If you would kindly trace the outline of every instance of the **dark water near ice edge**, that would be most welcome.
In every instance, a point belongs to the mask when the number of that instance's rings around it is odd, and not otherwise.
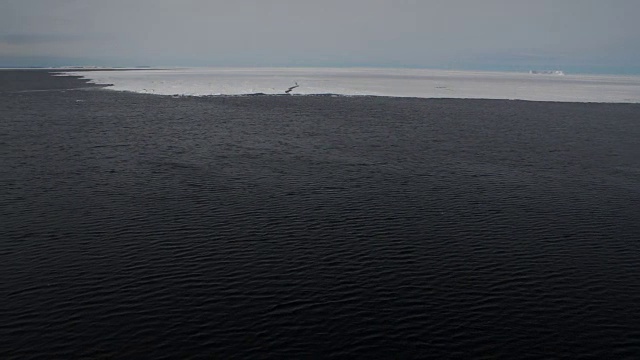
[[[58,358],[330,358],[639,358],[640,343],[640,104],[589,104],[483,100],[299,97],[176,98],[95,90],[59,90],[86,86],[78,80],[24,72],[0,72],[0,355],[3,359]]]

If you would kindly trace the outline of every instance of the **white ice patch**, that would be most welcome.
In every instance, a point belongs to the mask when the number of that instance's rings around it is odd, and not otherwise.
[[[490,72],[456,71],[411,69],[315,68],[187,68],[189,69],[69,72],[63,74],[81,76],[99,84],[114,84],[109,89],[165,95],[239,95],[260,93],[269,94],[282,94],[297,83],[299,87],[294,88],[290,94],[316,94],[367,95],[401,97],[511,99],[542,101],[640,103],[640,77],[620,76],[566,75]]]

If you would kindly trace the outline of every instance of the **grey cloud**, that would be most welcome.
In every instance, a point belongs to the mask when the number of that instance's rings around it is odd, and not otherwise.
[[[640,23],[635,20],[640,11],[640,0],[614,0],[607,2],[595,0],[308,0],[109,0],[6,0],[0,4],[0,34],[51,34],[40,37],[16,37],[4,41],[30,43],[32,51],[46,57],[67,54],[120,57],[123,61],[164,65],[330,65],[445,66],[479,59],[500,57],[500,61],[524,63],[541,60],[588,61],[597,57],[601,63],[603,54],[612,61],[640,61],[636,34],[640,33]],[[73,35],[86,36],[80,41],[70,41]],[[48,45],[67,42],[66,46],[58,48]],[[84,34],[102,34],[104,37],[88,37]],[[534,54],[528,58],[520,55]]]

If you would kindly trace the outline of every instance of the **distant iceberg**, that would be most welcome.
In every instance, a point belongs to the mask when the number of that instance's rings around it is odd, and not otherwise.
[[[531,70],[530,69],[529,74],[538,74],[551,75],[555,75],[564,76],[565,74],[563,71],[559,70]]]

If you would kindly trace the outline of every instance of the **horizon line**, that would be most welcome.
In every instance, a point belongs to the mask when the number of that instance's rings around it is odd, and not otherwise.
[[[215,65],[136,65],[132,66],[118,65],[111,66],[93,65],[35,65],[31,66],[17,65],[0,65],[0,69],[18,70],[79,69],[138,69],[142,70],[182,69],[213,68],[246,69],[272,68],[273,69],[290,69],[303,68],[311,69],[315,68],[320,69],[386,69],[409,70],[431,70],[473,72],[526,73],[532,71],[560,71],[567,75],[599,75],[640,76],[640,69],[633,68],[622,71],[598,71],[594,69],[600,67],[586,67],[592,70],[565,70],[566,67],[526,67],[517,65],[509,66],[469,66],[453,67],[435,66],[431,67],[421,66],[366,65],[297,65],[293,66],[281,65],[253,65],[249,66]]]

